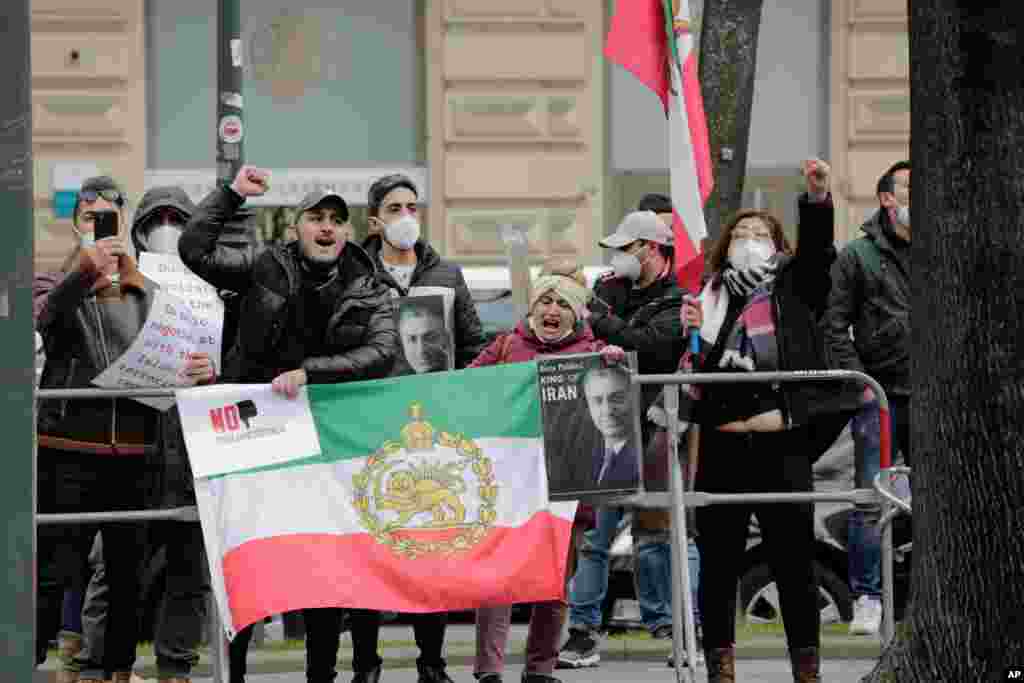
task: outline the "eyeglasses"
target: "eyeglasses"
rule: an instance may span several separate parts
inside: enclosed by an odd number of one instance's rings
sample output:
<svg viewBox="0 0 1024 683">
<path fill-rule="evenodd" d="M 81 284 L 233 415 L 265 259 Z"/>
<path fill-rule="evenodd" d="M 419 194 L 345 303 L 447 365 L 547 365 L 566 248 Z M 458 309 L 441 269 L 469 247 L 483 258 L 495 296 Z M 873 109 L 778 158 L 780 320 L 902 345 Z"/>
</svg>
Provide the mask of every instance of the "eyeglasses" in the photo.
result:
<svg viewBox="0 0 1024 683">
<path fill-rule="evenodd" d="M 90 203 L 97 201 L 98 198 L 102 198 L 108 202 L 115 203 L 120 206 L 124 204 L 124 197 L 119 191 L 111 189 L 105 189 L 103 190 L 82 190 L 77 194 L 80 200 Z"/>
</svg>

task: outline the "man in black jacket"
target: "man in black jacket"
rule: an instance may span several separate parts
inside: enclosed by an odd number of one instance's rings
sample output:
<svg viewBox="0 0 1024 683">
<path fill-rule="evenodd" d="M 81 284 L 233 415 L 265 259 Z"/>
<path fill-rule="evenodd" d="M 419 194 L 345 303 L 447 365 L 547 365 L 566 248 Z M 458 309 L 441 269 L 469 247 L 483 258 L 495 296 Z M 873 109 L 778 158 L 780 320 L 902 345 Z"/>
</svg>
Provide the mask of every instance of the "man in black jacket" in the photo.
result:
<svg viewBox="0 0 1024 683">
<path fill-rule="evenodd" d="M 158 285 L 142 276 L 129 249 L 123 215 L 125 197 L 113 179 L 103 176 L 87 179 L 78 194 L 73 219 L 79 243 L 58 273 L 39 274 L 33 284 L 35 323 L 44 341 L 47 357 L 40 383 L 41 388 L 85 388 L 125 352 L 145 325 Z M 167 422 L 157 410 L 130 399 L 98 399 L 74 402 L 49 400 L 40 403 L 38 422 L 38 511 L 72 513 L 146 508 L 147 465 L 163 456 Z M 81 673 L 74 680 L 99 682 L 112 672 L 118 682 L 130 676 L 138 633 L 135 618 L 138 598 L 141 527 L 130 522 L 102 525 L 106 550 L 107 618 L 89 631 L 96 647 L 86 647 L 70 658 L 67 674 Z M 39 528 L 38 660 L 45 659 L 47 642 L 59 622 L 63 588 L 80 589 L 98 525 L 84 524 L 67 527 L 45 526 Z M 189 359 L 184 370 L 192 383 L 212 379 L 212 365 L 205 355 Z M 98 212 L 113 210 L 117 213 L 117 234 L 94 239 Z M 181 670 L 157 648 L 161 674 L 177 675 Z"/>
<path fill-rule="evenodd" d="M 161 594 L 141 596 L 142 601 L 152 597 L 158 603 L 152 607 L 154 615 L 153 634 L 159 683 L 176 683 L 188 681 L 192 670 L 199 660 L 199 649 L 205 624 L 210 587 L 204 562 L 202 530 L 199 524 L 162 521 L 147 523 L 149 556 L 163 548 L 165 562 Z M 159 415 L 157 447 L 148 457 L 147 470 L 150 480 L 147 502 L 149 507 L 173 508 L 196 505 L 191 472 L 186 455 L 178 412 L 175 407 Z M 196 208 L 181 187 L 153 187 L 143 195 L 135 212 L 130 235 L 136 253 L 177 254 L 177 241 Z M 82 612 L 83 634 L 86 647 L 102 646 L 110 587 L 106 579 L 102 542 L 98 541 L 93 550 L 95 570 L 87 588 Z M 213 380 L 213 367 L 210 363 L 203 379 Z"/>
<path fill-rule="evenodd" d="M 372 232 L 362 245 L 377 264 L 383 281 L 397 296 L 440 294 L 444 296 L 448 310 L 445 315 L 452 320 L 456 367 L 461 368 L 469 364 L 486 345 L 486 339 L 469 290 L 460 266 L 442 258 L 422 236 L 418 219 L 418 191 L 414 182 L 405 175 L 395 174 L 380 178 L 372 184 L 368 192 L 368 213 Z"/>
<path fill-rule="evenodd" d="M 230 186 L 219 187 L 205 200 L 179 241 L 179 252 L 186 265 L 217 288 L 238 292 L 242 299 L 236 340 L 225 361 L 225 380 L 240 382 L 271 382 L 274 391 L 294 399 L 303 385 L 365 380 L 386 376 L 390 372 L 398 345 L 388 289 L 379 282 L 374 262 L 360 246 L 345 239 L 349 214 L 344 198 L 332 193 L 312 192 L 298 205 L 297 240 L 259 252 L 225 245 L 218 239 L 225 225 L 233 221 L 246 198 L 263 194 L 269 185 L 268 172 L 244 166 Z M 341 609 L 304 609 L 306 630 L 307 680 L 311 683 L 333 682 L 342 622 Z M 240 634 L 233 646 L 231 680 L 235 683 L 244 679 L 244 647 L 249 639 Z"/>
<path fill-rule="evenodd" d="M 363 245 L 381 270 L 382 279 L 395 296 L 440 295 L 444 298 L 447 318 L 453 322 L 455 366 L 461 368 L 469 364 L 485 346 L 486 340 L 469 290 L 459 266 L 443 259 L 422 237 L 418 217 L 418 190 L 412 179 L 400 174 L 393 174 L 377 179 L 368 190 L 368 212 L 372 232 Z M 442 653 L 447 620 L 447 613 L 409 615 L 420 654 L 417 663 L 420 683 L 451 683 Z M 350 623 L 353 642 L 353 669 L 356 674 L 354 683 L 376 683 L 380 675 L 381 659 L 377 650 L 381 617 L 379 612 L 370 610 L 351 610 Z M 401 358 L 395 363 L 394 374 L 421 372 L 414 362 Z"/>
<path fill-rule="evenodd" d="M 909 427 L 911 390 L 909 371 L 910 313 L 910 163 L 902 160 L 889 168 L 876 184 L 880 208 L 862 227 L 863 236 L 850 242 L 838 257 L 832 268 L 832 284 L 824 321 L 824 334 L 830 365 L 835 368 L 863 371 L 881 382 L 889 400 L 893 443 L 910 463 Z M 879 631 L 881 618 L 880 538 L 877 529 L 878 505 L 858 505 L 850 518 L 849 541 L 849 569 L 851 585 L 856 601 L 850 629 L 852 634 L 872 635 Z M 877 400 L 867 391 L 863 404 L 851 423 L 855 446 L 856 487 L 870 488 L 879 469 L 879 421 Z"/>
</svg>

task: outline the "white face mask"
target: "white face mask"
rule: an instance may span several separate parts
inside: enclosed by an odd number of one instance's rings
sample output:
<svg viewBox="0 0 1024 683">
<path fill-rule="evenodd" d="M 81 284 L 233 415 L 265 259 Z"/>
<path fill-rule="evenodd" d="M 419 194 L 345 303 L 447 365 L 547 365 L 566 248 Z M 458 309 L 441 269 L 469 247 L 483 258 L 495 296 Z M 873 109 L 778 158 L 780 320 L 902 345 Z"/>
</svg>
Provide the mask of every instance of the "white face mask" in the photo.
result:
<svg viewBox="0 0 1024 683">
<path fill-rule="evenodd" d="M 896 216 L 896 220 L 900 225 L 910 227 L 910 207 L 905 205 L 901 205 L 897 207 Z"/>
<path fill-rule="evenodd" d="M 640 279 L 642 272 L 642 265 L 638 257 L 633 254 L 622 252 L 617 252 L 613 257 L 611 261 L 611 266 L 616 276 L 626 278 L 634 282 Z"/>
<path fill-rule="evenodd" d="M 385 237 L 388 242 L 397 249 L 404 251 L 411 250 L 419 238 L 421 233 L 421 227 L 419 222 L 415 218 L 410 215 L 406 215 L 389 224 L 385 228 Z"/>
<path fill-rule="evenodd" d="M 732 240 L 729 247 L 728 260 L 734 269 L 742 271 L 767 265 L 775 255 L 776 251 L 774 245 L 763 240 L 741 237 Z"/>
<path fill-rule="evenodd" d="M 95 238 L 94 233 L 90 232 L 88 233 L 78 233 L 79 240 L 81 248 L 86 248 L 91 247 L 95 245 Z"/>
<path fill-rule="evenodd" d="M 155 253 L 176 255 L 178 252 L 177 246 L 182 232 L 182 226 L 174 224 L 163 224 L 150 229 L 145 240 L 148 250 Z"/>
</svg>

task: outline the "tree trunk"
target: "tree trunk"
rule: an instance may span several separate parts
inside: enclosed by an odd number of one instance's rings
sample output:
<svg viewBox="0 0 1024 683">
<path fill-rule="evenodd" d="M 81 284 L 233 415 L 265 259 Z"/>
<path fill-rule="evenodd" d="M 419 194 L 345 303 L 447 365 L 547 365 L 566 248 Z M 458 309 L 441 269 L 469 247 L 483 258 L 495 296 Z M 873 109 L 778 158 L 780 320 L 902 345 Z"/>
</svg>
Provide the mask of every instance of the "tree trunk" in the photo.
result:
<svg viewBox="0 0 1024 683">
<path fill-rule="evenodd" d="M 1024 667 L 1024 330 L 1024 74 L 1024 18 L 1017 0 L 983 3 L 972 0 L 915 0 L 909 2 L 912 124 L 913 262 L 912 368 L 915 396 L 912 411 L 914 537 L 912 614 L 867 681 L 1003 681 L 1010 666 Z"/>
<path fill-rule="evenodd" d="M 710 238 L 718 237 L 722 222 L 741 207 L 746 166 L 756 66 L 757 47 L 763 0 L 705 0 L 701 23 L 699 73 L 707 121 L 714 174 L 715 188 L 705 207 L 705 217 Z"/>
</svg>

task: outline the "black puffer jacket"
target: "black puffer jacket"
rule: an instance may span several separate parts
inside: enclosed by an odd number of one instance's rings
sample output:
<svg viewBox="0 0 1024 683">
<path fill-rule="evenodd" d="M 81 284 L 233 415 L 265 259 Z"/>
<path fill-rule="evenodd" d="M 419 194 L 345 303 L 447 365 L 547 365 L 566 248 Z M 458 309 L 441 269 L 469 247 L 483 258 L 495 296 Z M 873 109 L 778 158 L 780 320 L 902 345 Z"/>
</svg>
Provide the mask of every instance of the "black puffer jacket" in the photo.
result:
<svg viewBox="0 0 1024 683">
<path fill-rule="evenodd" d="M 344 248 L 339 265 L 339 276 L 321 290 L 324 300 L 331 300 L 333 308 L 325 325 L 324 337 L 317 346 L 327 354 L 307 358 L 293 342 L 296 332 L 285 328 L 293 319 L 302 296 L 302 275 L 297 243 L 272 247 L 260 253 L 248 248 L 235 249 L 218 240 L 223 225 L 232 220 L 243 199 L 227 188 L 219 188 L 204 201 L 179 241 L 179 252 L 185 264 L 201 277 L 220 289 L 238 292 L 242 298 L 237 339 L 225 363 L 225 379 L 230 381 L 269 382 L 278 374 L 301 367 L 306 370 L 309 382 L 315 384 L 371 379 L 386 376 L 391 369 L 398 343 L 388 290 L 378 279 L 373 261 L 358 245 L 350 242 Z"/>
<path fill-rule="evenodd" d="M 642 289 L 633 288 L 632 283 L 626 279 L 609 275 L 599 280 L 594 287 L 594 295 L 609 304 L 611 312 L 606 314 L 595 314 L 588 320 L 596 337 L 608 344 L 619 346 L 625 350 L 637 352 L 639 372 L 645 374 L 675 373 L 685 344 L 679 315 L 684 295 L 677 283 L 674 275 L 669 275 Z M 642 389 L 644 411 L 658 396 L 661 387 L 645 384 Z"/>
<path fill-rule="evenodd" d="M 864 371 L 878 380 L 889 393 L 910 394 L 909 357 L 911 295 L 908 248 L 897 248 L 890 234 L 892 229 L 887 211 L 880 210 L 861 227 L 865 235 L 849 243 L 839 256 L 832 268 L 832 285 L 823 325 L 829 361 L 834 368 Z M 852 325 L 853 337 L 848 333 Z"/>
<path fill-rule="evenodd" d="M 452 291 L 454 296 L 453 318 L 456 368 L 463 368 L 473 361 L 486 345 L 486 339 L 472 297 L 465 280 L 460 266 L 444 259 L 427 243 L 421 240 L 414 245 L 417 263 L 411 278 L 410 289 L 421 288 L 437 288 Z M 363 242 L 363 247 L 375 262 L 382 281 L 398 296 L 406 296 L 410 292 L 404 289 L 385 271 L 381 260 L 382 240 L 381 235 L 372 235 Z"/>
</svg>

